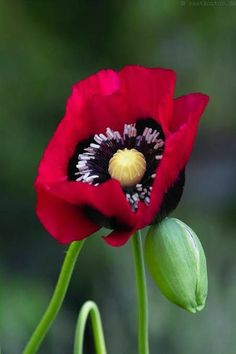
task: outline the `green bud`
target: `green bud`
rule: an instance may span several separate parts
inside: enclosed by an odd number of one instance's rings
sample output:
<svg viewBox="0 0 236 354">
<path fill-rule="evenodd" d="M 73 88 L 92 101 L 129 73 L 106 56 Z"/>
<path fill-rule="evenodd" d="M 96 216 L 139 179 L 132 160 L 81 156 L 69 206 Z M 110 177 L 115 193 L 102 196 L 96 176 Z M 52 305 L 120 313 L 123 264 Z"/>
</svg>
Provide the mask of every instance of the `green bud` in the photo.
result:
<svg viewBox="0 0 236 354">
<path fill-rule="evenodd" d="M 146 238 L 145 245 L 145 260 L 149 270 L 155 282 L 162 292 L 170 301 L 187 310 L 194 313 L 203 309 L 206 301 L 208 285 L 206 260 L 203 248 L 198 238 L 192 229 L 178 219 L 172 218 L 166 218 L 160 224 L 151 226 Z"/>
</svg>

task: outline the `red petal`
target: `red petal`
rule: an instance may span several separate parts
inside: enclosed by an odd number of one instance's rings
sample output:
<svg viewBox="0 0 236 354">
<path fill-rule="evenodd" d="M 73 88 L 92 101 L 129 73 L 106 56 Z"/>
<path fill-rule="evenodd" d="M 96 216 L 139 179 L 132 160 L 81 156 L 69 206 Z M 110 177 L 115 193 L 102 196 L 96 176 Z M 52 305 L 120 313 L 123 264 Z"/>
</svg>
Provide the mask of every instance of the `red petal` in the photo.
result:
<svg viewBox="0 0 236 354">
<path fill-rule="evenodd" d="M 74 87 L 77 91 L 78 95 L 77 99 L 85 99 L 90 98 L 94 95 L 96 95 L 107 96 L 112 94 L 118 90 L 120 86 L 120 81 L 117 72 L 113 70 L 109 69 L 104 69 L 80 81 L 74 85 Z"/>
<path fill-rule="evenodd" d="M 103 185 L 97 189 L 84 183 L 72 182 L 68 182 L 67 171 L 69 159 L 74 155 L 76 145 L 81 141 L 84 140 L 97 133 L 104 132 L 109 127 L 122 131 L 124 124 L 129 122 L 127 106 L 123 95 L 117 91 L 119 87 L 119 81 L 116 73 L 107 69 L 85 80 L 74 86 L 72 94 L 67 103 L 66 115 L 59 125 L 54 135 L 46 149 L 39 168 L 36 184 L 45 190 L 51 190 L 61 203 L 71 204 L 79 206 L 90 205 L 97 209 L 104 215 L 108 217 L 115 217 L 119 223 L 133 226 L 136 222 L 136 218 L 132 212 L 130 206 L 126 200 L 123 192 L 116 181 L 115 187 L 109 185 L 103 190 Z M 55 230 L 51 233 L 55 234 Z"/>
<path fill-rule="evenodd" d="M 208 97 L 202 94 L 192 94 L 178 98 L 175 102 L 174 113 L 172 121 L 181 124 L 179 130 L 172 134 L 166 139 L 164 154 L 159 166 L 157 169 L 157 175 L 153 185 L 150 204 L 151 205 L 143 207 L 143 211 L 138 228 L 141 228 L 152 222 L 159 210 L 165 193 L 171 187 L 181 171 L 185 166 L 190 156 L 194 142 L 197 130 L 199 120 L 208 102 Z"/>
<path fill-rule="evenodd" d="M 53 196 L 48 192 L 38 187 L 37 192 L 37 202 L 36 211 L 37 215 L 44 226 L 49 233 L 61 243 L 69 243 L 76 240 L 80 240 L 85 238 L 93 233 L 99 229 L 99 227 L 91 222 L 84 214 L 81 208 L 77 206 L 69 204 Z"/>
<path fill-rule="evenodd" d="M 126 232 L 124 231 L 115 231 L 111 232 L 108 236 L 104 237 L 103 238 L 105 242 L 111 246 L 116 247 L 122 246 L 123 245 L 127 242 L 134 232 L 136 230 L 131 230 Z"/>
<path fill-rule="evenodd" d="M 174 85 L 174 74 L 171 70 L 157 69 L 148 69 L 136 66 L 125 67 L 119 75 L 111 70 L 103 70 L 87 79 L 83 80 L 74 86 L 72 94 L 67 103 L 66 113 L 55 132 L 53 137 L 47 147 L 40 165 L 38 175 L 38 181 L 50 183 L 67 179 L 67 171 L 68 161 L 75 151 L 75 148 L 78 143 L 98 133 L 104 133 L 107 127 L 118 130 L 122 133 L 124 124 L 134 122 L 137 118 L 150 116 L 156 118 L 162 122 L 166 121 L 172 109 L 172 97 Z"/>
<path fill-rule="evenodd" d="M 97 210 L 107 218 L 115 218 L 118 224 L 122 225 L 128 229 L 133 228 L 136 224 L 139 217 L 138 213 L 133 213 L 129 204 L 126 199 L 125 195 L 121 188 L 120 184 L 116 180 L 112 179 L 96 187 L 87 183 L 79 182 L 68 182 L 68 181 L 59 183 L 51 184 L 47 187 L 49 191 L 57 197 L 71 204 L 79 206 L 91 206 Z"/>
<path fill-rule="evenodd" d="M 39 167 L 38 176 L 37 181 L 49 183 L 57 181 L 67 180 L 67 169 L 69 159 L 73 156 L 76 147 L 78 143 L 87 139 L 93 136 L 97 133 L 104 133 L 107 127 L 118 130 L 123 131 L 124 124 L 130 121 L 128 114 L 127 104 L 124 96 L 118 91 L 119 85 L 119 80 L 117 74 L 110 70 L 104 70 L 90 77 L 74 86 L 72 94 L 67 103 L 66 113 L 56 130 L 51 140 L 46 149 L 42 160 Z"/>
<path fill-rule="evenodd" d="M 122 81 L 121 91 L 124 92 L 128 99 L 130 112 L 129 115 L 132 119 L 151 117 L 157 120 L 161 124 L 164 134 L 167 130 L 168 124 L 172 114 L 173 104 L 173 95 L 175 83 L 175 72 L 167 69 L 153 68 L 152 69 L 139 66 L 126 66 L 120 73 L 119 75 Z"/>
<path fill-rule="evenodd" d="M 169 127 L 170 131 L 175 131 L 177 130 L 190 119 L 192 119 L 198 122 L 204 110 L 207 105 L 210 97 L 201 93 L 193 93 L 175 99 L 174 102 L 174 109 L 172 119 L 171 119 Z"/>
</svg>

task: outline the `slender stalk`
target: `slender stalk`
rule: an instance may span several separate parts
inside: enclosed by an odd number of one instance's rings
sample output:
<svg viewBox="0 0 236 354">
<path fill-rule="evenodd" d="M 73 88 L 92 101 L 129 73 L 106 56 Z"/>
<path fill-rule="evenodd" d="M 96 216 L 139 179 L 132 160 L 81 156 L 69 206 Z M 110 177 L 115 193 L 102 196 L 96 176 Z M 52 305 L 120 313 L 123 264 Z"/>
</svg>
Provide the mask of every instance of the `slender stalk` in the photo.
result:
<svg viewBox="0 0 236 354">
<path fill-rule="evenodd" d="M 76 327 L 74 347 L 74 354 L 83 354 L 83 346 L 85 330 L 86 325 L 89 314 L 91 315 L 92 326 L 93 332 L 96 351 L 97 354 L 107 354 L 104 336 L 101 318 L 99 310 L 96 304 L 92 301 L 87 301 L 83 306 L 80 311 Z"/>
<path fill-rule="evenodd" d="M 77 258 L 84 243 L 84 241 L 78 241 L 71 243 L 66 254 L 56 286 L 52 297 L 47 309 L 26 346 L 22 354 L 32 354 L 36 353 L 39 347 L 60 309 L 67 291 L 72 274 Z"/>
<path fill-rule="evenodd" d="M 136 278 L 137 293 L 138 309 L 138 340 L 139 354 L 149 354 L 148 326 L 148 304 L 147 291 L 144 261 L 142 243 L 141 236 L 141 232 L 139 231 L 133 235 L 132 240 L 133 255 L 134 259 Z"/>
</svg>

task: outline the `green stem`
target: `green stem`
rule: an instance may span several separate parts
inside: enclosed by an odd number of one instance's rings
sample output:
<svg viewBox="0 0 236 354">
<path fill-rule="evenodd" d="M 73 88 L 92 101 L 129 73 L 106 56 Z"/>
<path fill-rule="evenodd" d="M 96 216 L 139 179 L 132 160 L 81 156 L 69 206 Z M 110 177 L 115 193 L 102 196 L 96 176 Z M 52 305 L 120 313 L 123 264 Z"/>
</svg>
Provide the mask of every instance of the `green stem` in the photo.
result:
<svg viewBox="0 0 236 354">
<path fill-rule="evenodd" d="M 147 291 L 144 261 L 142 243 L 141 236 L 141 232 L 139 231 L 133 235 L 132 240 L 132 244 L 134 260 L 136 276 L 137 295 L 138 305 L 138 322 L 139 354 L 149 354 L 148 326 L 148 304 Z"/>
<path fill-rule="evenodd" d="M 39 347 L 60 309 L 64 299 L 72 274 L 77 258 L 84 243 L 84 241 L 77 241 L 72 243 L 71 243 L 66 254 L 61 270 L 54 293 L 49 304 L 47 309 L 26 346 L 22 354 L 32 354 L 36 353 Z"/>
<path fill-rule="evenodd" d="M 83 354 L 83 346 L 85 329 L 87 321 L 89 314 L 91 315 L 91 318 L 94 338 L 96 351 L 97 354 L 107 354 L 101 319 L 100 313 L 98 308 L 96 304 L 92 301 L 87 301 L 81 309 L 78 319 L 76 327 L 74 347 L 74 354 Z"/>
</svg>

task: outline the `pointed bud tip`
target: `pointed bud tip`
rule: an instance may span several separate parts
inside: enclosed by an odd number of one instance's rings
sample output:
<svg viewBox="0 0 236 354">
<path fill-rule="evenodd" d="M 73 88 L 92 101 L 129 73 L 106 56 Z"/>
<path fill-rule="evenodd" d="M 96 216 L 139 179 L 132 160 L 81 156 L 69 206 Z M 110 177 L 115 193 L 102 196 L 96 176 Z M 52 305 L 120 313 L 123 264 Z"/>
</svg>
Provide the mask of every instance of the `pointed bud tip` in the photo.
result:
<svg viewBox="0 0 236 354">
<path fill-rule="evenodd" d="M 200 304 L 193 307 L 185 307 L 184 309 L 194 314 L 195 314 L 201 311 L 205 308 L 205 302 L 202 304 Z"/>
</svg>

